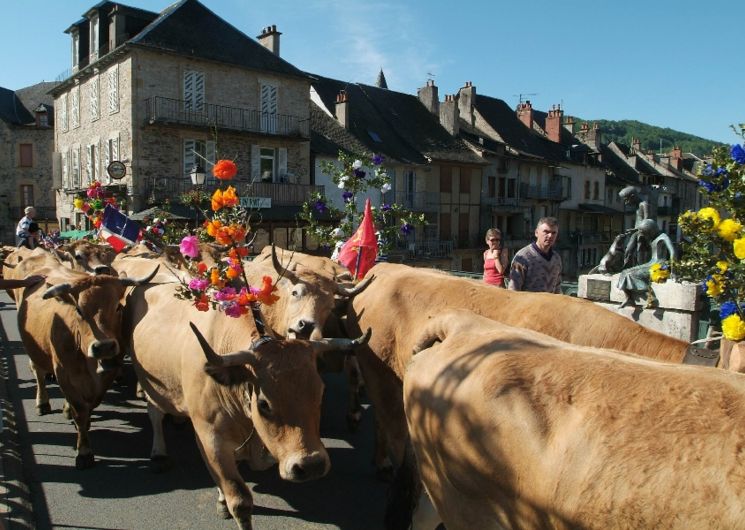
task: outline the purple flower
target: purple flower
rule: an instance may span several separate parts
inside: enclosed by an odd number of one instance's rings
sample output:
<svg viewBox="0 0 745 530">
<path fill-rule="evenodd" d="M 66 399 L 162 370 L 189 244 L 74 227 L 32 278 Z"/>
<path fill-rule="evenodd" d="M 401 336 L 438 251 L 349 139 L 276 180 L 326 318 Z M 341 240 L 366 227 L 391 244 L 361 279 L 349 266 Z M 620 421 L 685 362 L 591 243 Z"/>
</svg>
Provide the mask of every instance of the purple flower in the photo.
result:
<svg viewBox="0 0 745 530">
<path fill-rule="evenodd" d="M 699 186 L 704 188 L 708 193 L 712 193 L 716 190 L 716 186 L 712 183 L 702 179 L 698 179 L 698 184 Z"/>
<path fill-rule="evenodd" d="M 383 156 L 379 154 L 375 154 L 372 158 L 372 163 L 375 165 L 381 165 L 383 161 Z"/>
<path fill-rule="evenodd" d="M 361 179 L 365 177 L 366 173 L 366 172 L 361 169 L 354 168 L 353 171 L 355 177 Z"/>
<path fill-rule="evenodd" d="M 731 147 L 731 158 L 736 162 L 741 165 L 745 165 L 745 150 L 740 144 L 736 144 Z"/>
<path fill-rule="evenodd" d="M 390 211 L 392 209 L 390 205 L 385 203 L 380 206 L 381 211 L 386 212 Z"/>
<path fill-rule="evenodd" d="M 240 317 L 243 313 L 239 304 L 235 302 L 231 302 L 225 305 L 224 310 L 225 314 L 231 317 L 236 318 Z"/>
<path fill-rule="evenodd" d="M 204 291 L 209 285 L 209 280 L 201 278 L 193 278 L 188 285 L 189 289 L 195 291 Z"/>
<path fill-rule="evenodd" d="M 199 244 L 198 239 L 195 235 L 190 235 L 183 238 L 180 243 L 179 248 L 181 254 L 185 256 L 193 259 L 199 257 Z"/>
<path fill-rule="evenodd" d="M 720 318 L 723 319 L 737 312 L 737 305 L 733 302 L 729 301 L 721 304 L 720 311 Z"/>
<path fill-rule="evenodd" d="M 706 164 L 706 165 L 703 170 L 702 173 L 704 176 L 711 176 L 715 173 L 711 164 Z"/>
<path fill-rule="evenodd" d="M 327 206 L 324 201 L 319 199 L 315 202 L 314 207 L 319 213 L 323 213 L 327 211 Z"/>
<path fill-rule="evenodd" d="M 348 203 L 352 201 L 354 195 L 353 193 L 349 191 L 345 191 L 342 195 L 343 198 L 346 203 Z"/>
<path fill-rule="evenodd" d="M 215 299 L 219 301 L 228 301 L 233 299 L 236 295 L 236 290 L 231 287 L 226 287 L 214 294 Z"/>
<path fill-rule="evenodd" d="M 410 234 L 413 231 L 414 227 L 410 223 L 406 222 L 404 222 L 401 227 L 401 232 L 406 235 Z"/>
</svg>

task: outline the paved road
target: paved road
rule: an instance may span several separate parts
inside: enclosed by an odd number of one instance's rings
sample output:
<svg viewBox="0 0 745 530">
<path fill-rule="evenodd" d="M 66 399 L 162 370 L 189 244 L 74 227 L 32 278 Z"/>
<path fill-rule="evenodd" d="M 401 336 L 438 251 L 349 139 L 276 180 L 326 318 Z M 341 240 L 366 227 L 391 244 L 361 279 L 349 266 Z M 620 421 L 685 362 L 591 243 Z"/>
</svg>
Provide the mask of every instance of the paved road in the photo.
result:
<svg viewBox="0 0 745 530">
<path fill-rule="evenodd" d="M 148 472 L 151 431 L 144 403 L 134 397 L 134 377 L 130 369 L 124 384 L 115 386 L 94 414 L 91 438 L 97 462 L 93 469 L 78 472 L 74 466 L 74 426 L 61 415 L 62 397 L 56 385 L 49 386 L 53 415 L 36 416 L 34 402 L 34 383 L 18 337 L 15 321 L 15 308 L 3 292 L 0 299 L 0 318 L 4 331 L 0 348 L 2 373 L 7 383 L 8 404 L 13 408 L 5 413 L 5 432 L 16 421 L 25 482 L 28 486 L 32 513 L 23 515 L 24 482 L 6 482 L 5 504 L 10 504 L 12 516 L 7 528 L 68 529 L 209 529 L 229 530 L 237 528 L 234 522 L 218 519 L 216 512 L 216 490 L 198 452 L 190 424 L 176 425 L 167 422 L 165 432 L 173 466 L 167 473 L 158 475 Z M 367 408 L 359 433 L 348 434 L 344 421 L 344 381 L 339 375 L 325 376 L 326 390 L 321 430 L 333 464 L 330 474 L 321 480 L 304 484 L 293 484 L 280 480 L 275 467 L 260 473 L 241 468 L 254 495 L 254 525 L 255 529 L 348 529 L 361 530 L 381 528 L 386 486 L 375 479 L 372 464 L 372 417 Z M 6 472 L 12 476 L 15 459 L 14 446 L 10 442 L 3 449 Z"/>
</svg>

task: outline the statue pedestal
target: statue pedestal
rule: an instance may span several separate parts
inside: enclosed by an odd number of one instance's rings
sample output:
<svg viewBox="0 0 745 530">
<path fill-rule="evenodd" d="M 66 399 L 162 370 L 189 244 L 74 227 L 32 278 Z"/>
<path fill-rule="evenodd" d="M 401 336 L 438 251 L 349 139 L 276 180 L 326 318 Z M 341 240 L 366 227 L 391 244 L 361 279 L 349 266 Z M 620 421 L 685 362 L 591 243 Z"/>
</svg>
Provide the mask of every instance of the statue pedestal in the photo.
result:
<svg viewBox="0 0 745 530">
<path fill-rule="evenodd" d="M 619 275 L 590 274 L 580 276 L 578 284 L 578 297 L 588 299 L 610 310 L 627 317 L 645 326 L 668 335 L 690 342 L 697 339 L 702 298 L 699 285 L 687 282 L 680 283 L 669 281 L 660 284 L 652 283 L 652 289 L 658 301 L 658 306 L 646 310 L 647 292 L 635 293 L 634 304 L 621 308 L 620 306 L 626 299 L 625 293 L 616 287 Z"/>
</svg>

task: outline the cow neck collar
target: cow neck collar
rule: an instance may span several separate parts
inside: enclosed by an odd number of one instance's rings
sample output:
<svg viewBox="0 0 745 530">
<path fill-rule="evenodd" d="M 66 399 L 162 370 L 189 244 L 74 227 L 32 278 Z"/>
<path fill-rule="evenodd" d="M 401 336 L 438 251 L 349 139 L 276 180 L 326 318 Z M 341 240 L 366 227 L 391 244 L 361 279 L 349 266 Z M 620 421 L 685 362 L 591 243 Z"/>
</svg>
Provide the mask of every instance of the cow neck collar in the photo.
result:
<svg viewBox="0 0 745 530">
<path fill-rule="evenodd" d="M 251 343 L 250 349 L 255 350 L 260 346 L 275 339 L 271 336 L 267 335 L 263 335 Z"/>
</svg>

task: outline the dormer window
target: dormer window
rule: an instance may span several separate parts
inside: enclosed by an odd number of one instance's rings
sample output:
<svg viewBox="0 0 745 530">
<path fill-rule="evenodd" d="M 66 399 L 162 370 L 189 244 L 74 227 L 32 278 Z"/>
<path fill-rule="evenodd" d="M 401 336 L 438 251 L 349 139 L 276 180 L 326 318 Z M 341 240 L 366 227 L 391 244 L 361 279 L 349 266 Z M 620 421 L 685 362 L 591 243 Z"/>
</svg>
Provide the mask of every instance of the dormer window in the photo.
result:
<svg viewBox="0 0 745 530">
<path fill-rule="evenodd" d="M 90 22 L 90 63 L 98 59 L 99 45 L 99 17 L 97 13 L 91 17 Z"/>
<path fill-rule="evenodd" d="M 80 41 L 78 32 L 72 32 L 72 67 L 75 72 L 79 65 L 79 57 Z"/>
</svg>

